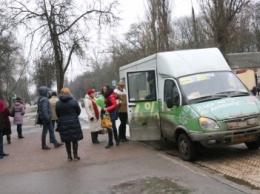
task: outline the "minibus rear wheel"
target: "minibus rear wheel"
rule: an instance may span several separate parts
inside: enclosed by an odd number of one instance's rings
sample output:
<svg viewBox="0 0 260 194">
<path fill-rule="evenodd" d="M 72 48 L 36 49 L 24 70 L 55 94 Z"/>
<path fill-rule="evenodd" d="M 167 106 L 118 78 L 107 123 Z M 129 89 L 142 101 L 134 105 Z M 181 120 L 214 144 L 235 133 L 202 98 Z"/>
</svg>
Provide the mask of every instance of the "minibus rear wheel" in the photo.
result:
<svg viewBox="0 0 260 194">
<path fill-rule="evenodd" d="M 195 149 L 190 139 L 185 133 L 181 133 L 178 138 L 178 148 L 181 158 L 186 161 L 193 161 L 195 157 Z"/>
<path fill-rule="evenodd" d="M 256 140 L 258 141 L 247 142 L 244 144 L 248 147 L 247 148 L 251 150 L 255 150 L 259 149 L 260 145 L 260 139 Z"/>
</svg>

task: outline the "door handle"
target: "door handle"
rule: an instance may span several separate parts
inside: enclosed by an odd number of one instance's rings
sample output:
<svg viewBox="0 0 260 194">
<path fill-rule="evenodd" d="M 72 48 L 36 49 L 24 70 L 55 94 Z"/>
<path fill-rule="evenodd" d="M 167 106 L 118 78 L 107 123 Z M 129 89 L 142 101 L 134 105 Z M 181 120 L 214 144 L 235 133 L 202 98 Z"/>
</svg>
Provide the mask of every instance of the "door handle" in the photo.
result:
<svg viewBox="0 0 260 194">
<path fill-rule="evenodd" d="M 133 104 L 129 105 L 129 107 L 135 107 L 136 105 L 137 104 Z"/>
</svg>

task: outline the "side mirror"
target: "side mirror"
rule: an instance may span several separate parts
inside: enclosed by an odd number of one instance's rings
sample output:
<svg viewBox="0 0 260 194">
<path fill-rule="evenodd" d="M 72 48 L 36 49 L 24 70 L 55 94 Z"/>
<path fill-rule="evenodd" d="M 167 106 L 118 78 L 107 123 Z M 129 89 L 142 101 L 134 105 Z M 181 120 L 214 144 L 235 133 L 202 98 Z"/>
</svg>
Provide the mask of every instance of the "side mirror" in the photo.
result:
<svg viewBox="0 0 260 194">
<path fill-rule="evenodd" d="M 167 108 L 172 108 L 174 106 L 173 99 L 172 97 L 168 97 L 167 99 L 166 97 L 166 102 Z"/>
</svg>

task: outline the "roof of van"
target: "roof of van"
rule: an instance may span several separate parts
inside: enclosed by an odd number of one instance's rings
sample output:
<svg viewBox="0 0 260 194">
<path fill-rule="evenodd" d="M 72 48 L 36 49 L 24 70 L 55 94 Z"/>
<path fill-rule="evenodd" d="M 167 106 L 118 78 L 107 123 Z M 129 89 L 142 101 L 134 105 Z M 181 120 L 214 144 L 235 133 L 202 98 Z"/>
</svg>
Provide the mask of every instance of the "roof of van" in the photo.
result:
<svg viewBox="0 0 260 194">
<path fill-rule="evenodd" d="M 231 70 L 228 64 L 221 53 L 218 48 L 208 48 L 206 49 L 196 49 L 175 51 L 163 52 L 155 54 L 135 62 L 127 65 L 120 68 L 120 72 L 124 71 L 143 70 L 148 69 L 146 68 L 152 69 L 156 68 L 158 73 L 171 76 L 172 77 L 180 77 L 186 75 L 203 72 L 214 71 L 231 71 Z"/>
</svg>

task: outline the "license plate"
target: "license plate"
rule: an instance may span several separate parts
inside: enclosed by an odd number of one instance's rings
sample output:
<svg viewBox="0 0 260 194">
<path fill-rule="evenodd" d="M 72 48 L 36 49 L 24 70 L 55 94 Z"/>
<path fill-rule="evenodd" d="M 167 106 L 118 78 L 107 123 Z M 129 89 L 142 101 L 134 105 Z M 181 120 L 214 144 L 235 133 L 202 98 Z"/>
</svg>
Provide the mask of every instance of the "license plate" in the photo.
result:
<svg viewBox="0 0 260 194">
<path fill-rule="evenodd" d="M 240 143 L 244 142 L 256 139 L 257 137 L 257 135 L 255 134 L 247 134 L 245 135 L 235 136 L 234 138 L 234 142 L 239 143 L 237 142 L 242 142 Z"/>
<path fill-rule="evenodd" d="M 247 127 L 248 123 L 244 121 L 245 122 L 228 122 L 227 125 L 229 129 L 233 129 Z"/>
</svg>

